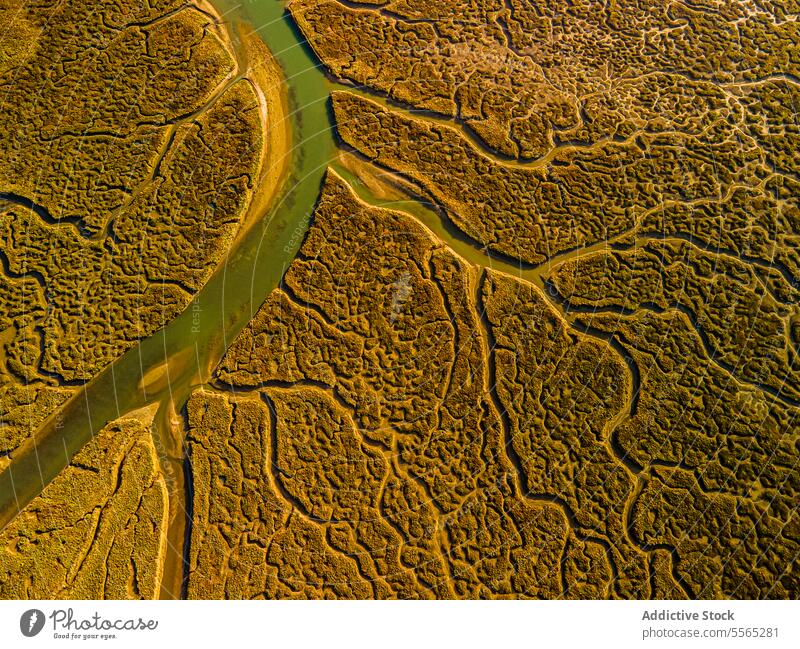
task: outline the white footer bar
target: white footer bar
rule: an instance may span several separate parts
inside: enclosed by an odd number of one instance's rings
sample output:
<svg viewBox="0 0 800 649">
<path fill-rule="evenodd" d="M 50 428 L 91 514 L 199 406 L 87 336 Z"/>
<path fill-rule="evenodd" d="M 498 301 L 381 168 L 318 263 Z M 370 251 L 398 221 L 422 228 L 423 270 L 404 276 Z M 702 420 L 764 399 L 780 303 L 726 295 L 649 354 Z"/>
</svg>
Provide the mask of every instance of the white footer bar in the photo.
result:
<svg viewBox="0 0 800 649">
<path fill-rule="evenodd" d="M 304 602 L 282 601 L 238 602 L 39 602 L 0 601 L 0 645 L 5 647 L 94 646 L 144 648 L 165 646 L 190 649 L 215 645 L 223 649 L 252 646 L 290 648 L 296 647 L 408 649 L 445 648 L 518 649 L 559 646 L 615 647 L 653 647 L 800 648 L 800 604 L 796 602 L 568 602 L 493 601 L 485 602 Z"/>
</svg>

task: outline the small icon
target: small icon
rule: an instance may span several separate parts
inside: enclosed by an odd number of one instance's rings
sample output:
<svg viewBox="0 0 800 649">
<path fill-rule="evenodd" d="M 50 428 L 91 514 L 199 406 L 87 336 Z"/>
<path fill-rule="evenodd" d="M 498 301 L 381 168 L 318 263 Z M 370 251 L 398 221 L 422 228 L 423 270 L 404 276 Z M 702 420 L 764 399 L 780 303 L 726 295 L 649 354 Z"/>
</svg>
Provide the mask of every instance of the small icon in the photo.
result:
<svg viewBox="0 0 800 649">
<path fill-rule="evenodd" d="M 31 609 L 24 612 L 20 619 L 20 629 L 23 635 L 27 637 L 33 637 L 40 633 L 45 623 L 45 617 L 43 612 L 37 609 Z"/>
</svg>

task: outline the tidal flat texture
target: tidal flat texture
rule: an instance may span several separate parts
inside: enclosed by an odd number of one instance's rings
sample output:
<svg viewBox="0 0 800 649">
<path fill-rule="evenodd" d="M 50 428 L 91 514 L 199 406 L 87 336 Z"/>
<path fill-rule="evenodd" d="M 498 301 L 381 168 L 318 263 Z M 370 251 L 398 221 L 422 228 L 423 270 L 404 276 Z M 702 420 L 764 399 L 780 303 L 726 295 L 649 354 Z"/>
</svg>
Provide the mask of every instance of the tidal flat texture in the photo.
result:
<svg viewBox="0 0 800 649">
<path fill-rule="evenodd" d="M 166 543 L 167 490 L 149 429 L 137 419 L 123 418 L 104 428 L 74 457 L 70 463 L 0 534 L 0 597 L 8 599 L 150 599 L 157 597 L 160 587 Z"/>
<path fill-rule="evenodd" d="M 188 595 L 200 597 L 706 597 L 787 597 L 796 592 L 797 493 L 795 408 L 773 394 L 734 380 L 708 353 L 690 320 L 679 310 L 562 314 L 534 283 L 465 262 L 409 215 L 363 204 L 342 179 L 330 171 L 310 231 L 285 280 L 229 349 L 214 376 L 216 390 L 198 390 L 189 402 L 189 445 L 195 493 Z"/>
<path fill-rule="evenodd" d="M 0 325 L 2 329 L 0 382 L 0 469 L 41 423 L 80 386 L 115 359 L 181 312 L 212 272 L 236 234 L 261 164 L 263 142 L 261 106 L 255 86 L 241 75 L 228 38 L 210 13 L 184 2 L 123 3 L 105 2 L 4 2 L 0 3 L 0 244 Z"/>
<path fill-rule="evenodd" d="M 250 263 L 259 253 L 236 248 L 236 234 L 256 201 L 261 240 L 286 245 L 265 267 L 281 282 L 255 292 L 254 272 L 230 292 L 250 290 L 248 303 L 214 292 L 236 330 L 221 328 L 208 350 L 188 334 L 181 353 L 140 370 L 163 388 L 147 402 L 156 419 L 111 421 L 0 533 L 0 597 L 353 598 L 797 599 L 800 595 L 800 169 L 800 7 L 795 0 L 622 1 L 514 0 L 288 0 L 286 16 L 321 65 L 281 80 L 290 102 L 283 166 L 290 170 L 285 193 L 262 173 L 270 131 L 265 99 L 220 15 L 201 2 L 0 3 L 0 470 L 31 444 L 33 432 L 85 383 L 188 307 L 227 252 Z M 201 359 L 207 367 L 185 376 L 174 359 Z M 278 59 L 302 45 L 284 37 L 273 49 Z M 271 199 L 296 220 L 272 220 Z M 162 454 L 162 441 L 174 440 L 182 455 Z M 321 90 L 298 94 L 314 74 Z M 271 47 L 268 20 L 255 31 Z M 294 191 L 311 176 L 315 191 Z"/>
</svg>

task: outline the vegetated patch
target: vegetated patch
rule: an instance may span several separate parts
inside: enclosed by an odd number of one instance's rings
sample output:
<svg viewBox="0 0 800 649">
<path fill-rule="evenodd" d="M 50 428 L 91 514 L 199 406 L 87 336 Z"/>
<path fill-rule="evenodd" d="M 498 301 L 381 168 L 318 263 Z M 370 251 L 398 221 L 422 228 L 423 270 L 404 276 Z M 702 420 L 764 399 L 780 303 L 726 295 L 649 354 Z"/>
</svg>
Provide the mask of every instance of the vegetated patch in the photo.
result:
<svg viewBox="0 0 800 649">
<path fill-rule="evenodd" d="M 226 32 L 206 8 L 173 1 L 122 4 L 104 1 L 57 4 L 42 2 L 15 3 L 3 10 L 9 16 L 0 33 L 0 148 L 4 153 L 0 167 L 0 301 L 2 305 L 0 346 L 0 467 L 75 388 L 182 311 L 207 279 L 233 239 L 249 203 L 264 155 L 264 117 L 255 86 L 245 79 L 235 80 L 240 71 Z"/>
<path fill-rule="evenodd" d="M 0 532 L 0 598 L 15 599 L 155 599 L 159 594 L 166 546 L 167 490 L 149 428 L 137 419 L 123 418 L 106 426 L 78 453 L 64 470 Z"/>
</svg>

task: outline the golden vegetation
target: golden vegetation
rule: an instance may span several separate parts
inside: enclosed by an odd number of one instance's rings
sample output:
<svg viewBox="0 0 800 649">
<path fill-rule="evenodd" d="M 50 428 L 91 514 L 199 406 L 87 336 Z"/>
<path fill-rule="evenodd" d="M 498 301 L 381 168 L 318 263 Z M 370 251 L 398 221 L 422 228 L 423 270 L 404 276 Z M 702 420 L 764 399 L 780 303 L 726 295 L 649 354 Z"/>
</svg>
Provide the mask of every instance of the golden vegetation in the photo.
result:
<svg viewBox="0 0 800 649">
<path fill-rule="evenodd" d="M 89 379 L 143 337 L 153 333 L 186 307 L 193 294 L 204 284 L 233 239 L 247 209 L 264 157 L 264 104 L 256 85 L 240 70 L 225 31 L 203 6 L 163 1 L 150 3 L 82 2 L 3 2 L 0 8 L 5 18 L 0 34 L 0 148 L 5 152 L 0 167 L 0 280 L 2 364 L 0 374 L 0 454 L 6 459 L 69 393 L 68 389 Z"/>
<path fill-rule="evenodd" d="M 791 2 L 552 2 L 344 3 L 333 0 L 291 0 L 291 14 L 330 73 L 361 88 L 333 93 L 332 108 L 351 170 L 385 169 L 434 202 L 477 251 L 520 262 L 530 282 L 465 261 L 410 215 L 365 204 L 330 171 L 306 238 L 284 279 L 222 358 L 210 385 L 193 393 L 186 410 L 192 493 L 187 595 L 194 598 L 391 597 L 794 598 L 798 596 L 800 400 L 800 223 L 796 118 L 799 28 Z M 105 8 L 78 21 L 70 10 L 7 2 L 0 6 L 29 35 L 48 25 L 27 49 L 0 37 L 0 83 L 21 94 L 0 107 L 8 125 L 0 140 L 12 153 L 0 170 L 3 274 L 0 278 L 5 453 L 23 441 L 25 430 L 67 396 L 64 381 L 82 381 L 186 305 L 234 235 L 262 166 L 264 143 L 281 137 L 262 131 L 262 103 L 209 16 L 195 7 Z M 80 525 L 102 520 L 125 535 L 106 571 L 116 579 L 144 551 L 158 566 L 158 525 L 138 540 L 128 494 L 161 492 L 152 448 L 142 435 L 125 447 L 126 422 L 109 429 L 107 452 L 92 444 L 4 533 L 8 578 L 26 593 L 148 597 L 157 590 L 158 569 L 99 590 L 94 563 L 108 537 L 86 544 Z M 59 541 L 76 533 L 74 562 L 47 583 L 28 552 L 60 556 L 47 542 L 26 548 L 43 519 Z M 48 504 L 88 479 L 101 482 L 55 516 Z M 79 28 L 64 64 L 43 66 L 70 24 Z M 117 105 L 103 99 L 111 69 L 126 80 Z M 125 490 L 109 496 L 112 465 Z M 92 465 L 99 452 L 122 459 Z"/>
<path fill-rule="evenodd" d="M 468 265 L 407 214 L 366 206 L 330 171 L 310 231 L 284 281 L 230 348 L 215 374 L 218 388 L 245 392 L 234 397 L 204 390 L 195 393 L 189 405 L 189 446 L 195 493 L 189 595 L 199 597 L 670 597 L 691 595 L 673 578 L 670 553 L 636 541 L 629 532 L 631 509 L 637 497 L 637 474 L 606 439 L 611 424 L 625 417 L 634 386 L 625 363 L 607 343 L 573 331 L 534 285 Z M 293 527 L 302 525 L 313 552 L 292 552 Z"/>
<path fill-rule="evenodd" d="M 167 514 L 167 491 L 149 429 L 139 419 L 123 418 L 105 427 L 75 456 L 71 462 L 0 534 L 0 597 L 10 599 L 152 599 L 158 596 L 165 552 Z"/>
<path fill-rule="evenodd" d="M 773 84 L 796 97 L 796 85 L 791 78 L 797 63 L 798 25 L 793 19 L 797 4 L 792 0 L 749 1 L 729 0 L 701 4 L 655 0 L 621 0 L 608 7 L 601 3 L 559 0 L 543 3 L 514 0 L 507 2 L 396 0 L 356 8 L 336 0 L 290 0 L 292 15 L 318 57 L 336 77 L 369 87 L 414 108 L 452 117 L 485 145 L 503 156 L 535 160 L 572 141 L 581 146 L 658 131 L 689 130 L 698 134 L 736 107 L 727 103 L 727 90 L 750 84 Z"/>
<path fill-rule="evenodd" d="M 414 1 L 357 7 L 334 0 L 291 0 L 290 10 L 317 54 L 333 75 L 359 89 L 332 95 L 338 134 L 353 153 L 407 179 L 479 248 L 527 266 L 527 272 L 545 291 L 492 272 L 485 273 L 476 304 L 484 315 L 491 394 L 524 498 L 552 503 L 579 537 L 564 545 L 559 573 L 595 596 L 796 597 L 800 587 L 793 565 L 800 541 L 797 506 L 800 321 L 800 206 L 798 202 L 797 56 L 800 33 L 792 2 L 640 3 L 512 2 L 490 5 L 454 0 L 445 7 Z M 302 275 L 304 285 L 322 281 L 329 295 L 345 294 L 353 280 L 337 280 L 333 266 L 316 263 L 326 246 L 311 231 L 301 263 L 317 272 Z M 292 284 L 292 269 L 285 279 L 297 304 L 316 313 L 305 318 L 335 340 L 324 327 L 351 299 L 330 305 Z M 344 356 L 327 353 L 328 342 L 314 347 L 316 382 L 329 371 L 345 403 Z M 282 364 L 274 338 L 269 361 L 253 361 L 262 377 Z M 405 450 L 405 429 L 391 422 L 389 439 L 398 433 L 398 454 Z M 442 454 L 437 469 L 457 475 L 457 464 Z M 365 403 L 382 403 L 384 387 L 363 393 Z M 407 418 L 429 411 L 418 400 L 407 406 Z M 364 349 L 383 359 L 385 341 L 364 345 Z M 413 347 L 398 365 L 404 369 L 419 363 Z M 435 384 L 439 365 L 418 373 Z M 291 356 L 284 367 L 305 371 Z M 438 347 L 428 344 L 426 357 L 438 357 Z M 578 552 L 582 574 L 569 563 Z M 379 276 L 377 265 L 358 280 Z"/>
</svg>

